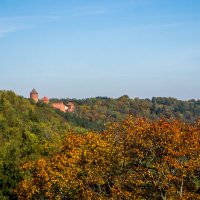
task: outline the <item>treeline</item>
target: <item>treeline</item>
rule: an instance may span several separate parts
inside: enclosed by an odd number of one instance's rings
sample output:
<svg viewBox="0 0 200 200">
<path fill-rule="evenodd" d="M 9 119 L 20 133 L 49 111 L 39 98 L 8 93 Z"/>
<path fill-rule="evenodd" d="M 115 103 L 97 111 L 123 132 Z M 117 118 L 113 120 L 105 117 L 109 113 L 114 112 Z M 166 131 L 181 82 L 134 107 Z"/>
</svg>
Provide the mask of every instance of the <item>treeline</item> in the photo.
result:
<svg viewBox="0 0 200 200">
<path fill-rule="evenodd" d="M 23 176 L 20 169 L 20 165 L 25 162 L 38 159 L 42 156 L 46 156 L 58 150 L 63 138 L 66 133 L 70 132 L 71 129 L 73 129 L 66 120 L 62 117 L 53 109 L 47 105 L 42 103 L 36 103 L 28 99 L 18 96 L 12 91 L 0 91 L 0 199 L 16 199 L 16 197 L 13 193 L 13 189 L 22 178 Z"/>
<path fill-rule="evenodd" d="M 200 100 L 190 100 L 186 101 L 178 100 L 174 98 L 158 97 L 154 97 L 150 100 L 151 99 L 138 99 L 140 98 L 131 99 L 126 95 L 116 99 L 104 97 L 100 97 L 84 99 L 61 99 L 66 103 L 70 101 L 75 103 L 76 109 L 74 113 L 69 113 L 65 114 L 66 119 L 72 122 L 78 126 L 93 130 L 104 130 L 105 126 L 112 122 L 120 121 L 125 119 L 127 115 L 131 115 L 137 117 L 142 117 L 151 120 L 162 118 L 170 118 L 179 119 L 186 122 L 194 122 L 200 118 Z"/>
</svg>

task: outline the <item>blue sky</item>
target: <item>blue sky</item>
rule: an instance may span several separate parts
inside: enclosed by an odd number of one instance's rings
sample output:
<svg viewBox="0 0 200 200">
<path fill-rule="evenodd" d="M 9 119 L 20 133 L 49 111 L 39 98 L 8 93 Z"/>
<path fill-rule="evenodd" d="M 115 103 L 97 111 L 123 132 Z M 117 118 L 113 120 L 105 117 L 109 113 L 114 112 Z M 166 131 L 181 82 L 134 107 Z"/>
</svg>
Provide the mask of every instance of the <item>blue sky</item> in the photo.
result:
<svg viewBox="0 0 200 200">
<path fill-rule="evenodd" d="M 34 88 L 43 96 L 63 98 L 81 98 L 101 96 L 118 97 L 126 94 L 130 97 L 149 98 L 156 96 L 174 97 L 180 99 L 200 99 L 200 0 L 102 0 L 98 1 L 86 0 L 7 0 L 0 0 L 0 89 L 13 90 L 18 94 L 28 97 L 30 91 Z"/>
</svg>

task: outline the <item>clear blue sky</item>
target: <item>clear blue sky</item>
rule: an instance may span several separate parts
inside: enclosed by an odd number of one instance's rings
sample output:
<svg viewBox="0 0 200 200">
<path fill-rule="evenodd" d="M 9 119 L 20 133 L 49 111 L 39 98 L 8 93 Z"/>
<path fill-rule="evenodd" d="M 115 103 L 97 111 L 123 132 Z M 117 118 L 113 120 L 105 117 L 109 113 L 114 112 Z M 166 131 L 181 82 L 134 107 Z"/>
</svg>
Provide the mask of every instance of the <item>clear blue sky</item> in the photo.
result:
<svg viewBox="0 0 200 200">
<path fill-rule="evenodd" d="M 101 96 L 118 97 L 126 94 L 130 97 L 149 98 L 156 96 L 174 97 L 180 99 L 200 99 L 200 0 L 102 0 L 96 1 L 90 0 L 0 0 L 0 89 L 13 90 L 18 94 L 27 97 L 33 87 L 39 92 L 41 98 L 45 95 L 49 97 L 78 98 Z"/>
</svg>

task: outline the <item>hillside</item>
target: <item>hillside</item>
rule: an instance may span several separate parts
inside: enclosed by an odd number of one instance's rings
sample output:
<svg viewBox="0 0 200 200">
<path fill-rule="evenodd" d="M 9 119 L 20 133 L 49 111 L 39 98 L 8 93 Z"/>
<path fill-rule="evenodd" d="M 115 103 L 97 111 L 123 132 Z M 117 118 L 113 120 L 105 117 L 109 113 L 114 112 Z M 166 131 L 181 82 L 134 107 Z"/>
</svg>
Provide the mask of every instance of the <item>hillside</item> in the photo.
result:
<svg viewBox="0 0 200 200">
<path fill-rule="evenodd" d="M 136 125 L 140 129 L 131 128 L 131 135 L 135 130 L 139 130 L 138 135 L 144 129 L 149 130 L 148 125 L 154 132 L 153 122 L 160 118 L 167 118 L 167 122 L 157 122 L 156 129 L 168 132 L 167 126 L 171 127 L 173 133 L 176 133 L 177 125 L 179 132 L 184 131 L 188 138 L 193 136 L 188 135 L 192 129 L 191 134 L 199 133 L 199 123 L 194 122 L 200 117 L 200 101 L 193 100 L 187 101 L 182 101 L 172 98 L 152 98 L 152 100 L 146 99 L 131 99 L 125 95 L 117 99 L 102 97 L 84 99 L 80 100 L 74 99 L 60 99 L 65 103 L 71 101 L 74 103 L 76 108 L 74 113 L 64 113 L 54 109 L 47 104 L 41 102 L 35 103 L 32 99 L 27 99 L 17 95 L 11 91 L 0 91 L 0 199 L 4 200 L 13 199 L 17 199 L 20 195 L 23 199 L 27 199 L 26 195 L 32 191 L 23 191 L 27 188 L 19 188 L 19 183 L 24 184 L 23 180 L 25 180 L 30 176 L 35 176 L 31 170 L 27 173 L 23 172 L 22 167 L 28 163 L 28 167 L 37 160 L 44 159 L 48 162 L 52 159 L 58 159 L 57 155 L 65 158 L 70 153 L 72 149 L 76 152 L 80 148 L 82 153 L 79 155 L 81 159 L 85 152 L 85 148 L 80 141 L 85 140 L 85 145 L 93 152 L 93 141 L 97 147 L 105 142 L 109 145 L 113 145 L 108 137 L 104 142 L 104 136 L 115 135 L 118 129 L 112 130 L 113 122 L 118 122 L 113 126 L 119 127 L 125 123 L 128 129 L 130 121 L 121 122 L 129 115 L 133 115 L 135 119 L 143 117 L 150 122 Z M 171 124 L 167 125 L 171 117 L 181 120 L 178 123 L 171 120 Z M 80 170 L 79 166 L 72 164 L 72 170 Z M 113 162 L 109 169 L 109 173 L 113 174 Z M 106 153 L 100 148 L 100 156 L 102 150 L 106 156 L 110 149 L 105 149 Z M 75 194 L 75 191 L 67 190 L 67 194 Z M 115 159 L 115 152 L 110 159 L 112 163 Z M 96 130 L 100 131 L 104 130 L 106 131 L 96 135 Z M 195 187 L 199 190 L 199 178 Z M 95 158 L 91 160 L 87 162 L 92 163 L 96 162 Z M 185 124 L 185 122 L 193 123 L 195 126 Z M 68 179 L 71 175 L 62 174 Z M 90 185 L 87 185 L 87 191 L 91 190 Z M 12 190 L 18 186 L 18 192 Z M 70 145 L 66 149 L 63 145 Z M 132 119 L 131 125 L 136 122 Z M 39 197 L 45 195 L 41 192 Z M 118 164 L 120 168 L 121 159 Z M 111 148 L 118 148 L 118 145 Z M 154 140 L 154 136 L 152 136 L 151 140 Z M 80 158 L 75 156 L 75 160 Z M 104 168 L 101 168 L 102 172 L 104 172 Z M 80 183 L 81 180 L 74 181 Z M 96 187 L 94 182 L 92 187 Z M 97 137 L 102 136 L 101 140 Z M 51 99 L 52 102 L 57 99 Z M 64 167 L 63 170 L 69 170 Z M 191 126 L 191 129 L 186 127 Z M 71 159 L 68 156 L 66 159 Z M 56 169 L 52 168 L 53 172 Z M 94 179 L 93 175 L 90 178 Z M 71 177 L 72 180 L 76 177 Z M 100 180 L 105 177 L 100 177 Z M 155 138 L 157 133 L 155 131 Z M 130 162 L 130 168 L 132 163 Z M 119 128 L 120 131 L 123 129 Z M 70 198 L 73 199 L 72 195 Z"/>
<path fill-rule="evenodd" d="M 38 103 L 37 104 L 29 99 L 18 96 L 12 91 L 0 91 L 0 199 L 7 196 L 12 197 L 11 190 L 22 177 L 19 167 L 23 162 L 37 159 L 41 156 L 48 155 L 52 153 L 57 151 L 64 135 L 69 132 L 73 129 L 62 116 L 61 116 L 53 109 L 46 104 Z"/>
<path fill-rule="evenodd" d="M 75 124 L 91 130 L 104 130 L 105 126 L 113 122 L 117 122 L 125 119 L 127 115 L 131 115 L 135 117 L 142 117 L 151 120 L 162 118 L 170 118 L 179 119 L 186 122 L 194 122 L 200 118 L 200 100 L 192 100 L 184 101 L 173 98 L 159 97 L 154 97 L 150 100 L 151 99 L 141 99 L 137 98 L 133 99 L 130 98 L 126 95 L 116 99 L 105 97 L 101 97 L 82 99 L 62 99 L 63 102 L 66 103 L 70 101 L 74 102 L 76 109 L 74 113 L 67 113 L 64 115 L 67 120 L 72 122 Z"/>
</svg>

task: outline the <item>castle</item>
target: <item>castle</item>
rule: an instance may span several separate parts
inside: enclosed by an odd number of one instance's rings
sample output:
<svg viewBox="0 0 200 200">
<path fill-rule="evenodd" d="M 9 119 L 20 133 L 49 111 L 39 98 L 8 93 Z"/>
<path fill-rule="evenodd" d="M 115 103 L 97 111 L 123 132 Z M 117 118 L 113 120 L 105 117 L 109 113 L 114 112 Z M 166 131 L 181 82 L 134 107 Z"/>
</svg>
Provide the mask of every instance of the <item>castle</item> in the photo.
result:
<svg viewBox="0 0 200 200">
<path fill-rule="evenodd" d="M 51 103 L 51 106 L 55 109 L 57 109 L 63 112 L 73 112 L 75 108 L 74 104 L 71 102 L 70 102 L 66 105 L 62 102 L 61 101 L 57 102 Z M 32 99 L 36 102 L 38 102 L 39 100 L 38 96 L 38 92 L 34 89 L 30 92 L 30 99 Z M 49 104 L 49 100 L 48 97 L 44 96 L 46 97 L 43 97 L 40 101 L 47 104 Z"/>
</svg>

